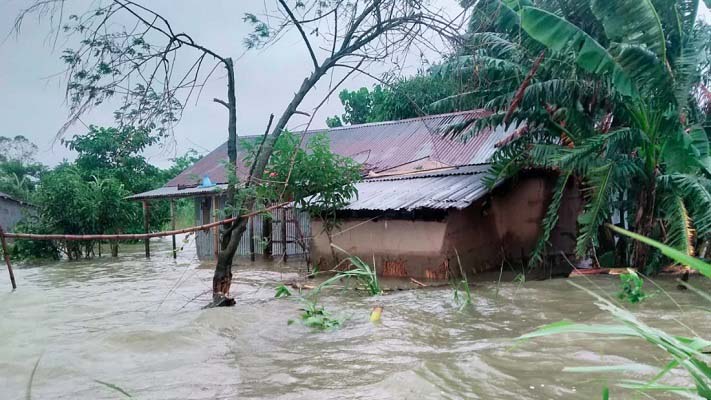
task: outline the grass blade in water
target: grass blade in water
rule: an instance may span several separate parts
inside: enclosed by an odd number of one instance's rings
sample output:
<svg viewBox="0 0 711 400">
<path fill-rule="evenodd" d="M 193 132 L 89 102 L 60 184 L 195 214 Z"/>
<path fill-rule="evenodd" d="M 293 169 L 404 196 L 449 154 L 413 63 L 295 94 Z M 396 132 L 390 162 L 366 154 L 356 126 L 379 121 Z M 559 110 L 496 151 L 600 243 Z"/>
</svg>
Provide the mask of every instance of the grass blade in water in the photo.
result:
<svg viewBox="0 0 711 400">
<path fill-rule="evenodd" d="M 118 386 L 111 383 L 95 379 L 93 379 L 93 381 L 111 389 L 118 392 L 122 394 L 126 397 L 128 398 L 132 398 L 132 396 L 126 391 Z"/>
</svg>

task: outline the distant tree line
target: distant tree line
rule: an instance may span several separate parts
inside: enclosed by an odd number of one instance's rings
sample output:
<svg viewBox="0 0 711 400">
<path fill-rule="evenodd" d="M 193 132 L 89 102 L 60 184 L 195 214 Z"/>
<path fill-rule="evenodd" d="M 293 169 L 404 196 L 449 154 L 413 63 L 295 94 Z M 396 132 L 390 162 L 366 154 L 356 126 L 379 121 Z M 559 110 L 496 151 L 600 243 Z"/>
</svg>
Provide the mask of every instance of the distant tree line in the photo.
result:
<svg viewBox="0 0 711 400">
<path fill-rule="evenodd" d="M 11 138 L 0 137 L 4 148 L 11 149 L 0 156 L 0 190 L 34 206 L 31 213 L 16 227 L 15 231 L 41 234 L 142 233 L 144 228 L 140 203 L 126 200 L 129 195 L 158 188 L 200 158 L 196 151 L 190 150 L 185 154 L 172 160 L 174 165 L 166 169 L 161 169 L 149 163 L 142 154 L 147 148 L 158 143 L 159 138 L 148 131 L 127 126 L 119 128 L 90 126 L 87 133 L 60 142 L 79 154 L 73 162 L 65 160 L 54 168 L 50 168 L 36 161 L 37 146 L 22 136 Z M 17 240 L 13 251 L 15 256 L 27 258 L 32 257 L 57 258 L 63 253 L 69 259 L 89 258 L 97 253 L 96 242 L 71 242 L 67 243 Z M 158 230 L 168 222 L 170 217 L 169 205 L 165 202 L 156 202 L 151 209 L 150 229 Z M 191 212 L 191 203 L 181 204 L 186 212 Z M 114 245 L 112 249 L 114 253 L 118 250 Z"/>
</svg>

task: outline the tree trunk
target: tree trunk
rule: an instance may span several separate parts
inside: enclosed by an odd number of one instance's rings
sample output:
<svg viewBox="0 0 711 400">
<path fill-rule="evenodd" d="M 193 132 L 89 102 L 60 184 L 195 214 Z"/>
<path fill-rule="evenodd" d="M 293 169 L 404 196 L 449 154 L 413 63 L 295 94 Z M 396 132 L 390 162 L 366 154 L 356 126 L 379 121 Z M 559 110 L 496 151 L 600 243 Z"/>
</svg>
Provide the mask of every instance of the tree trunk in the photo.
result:
<svg viewBox="0 0 711 400">
<path fill-rule="evenodd" d="M 641 191 L 638 206 L 638 212 L 635 219 L 635 225 L 637 233 L 647 237 L 651 236 L 654 223 L 656 195 L 656 174 L 653 174 L 650 184 L 645 187 L 648 188 Z M 649 246 L 639 241 L 634 242 L 631 266 L 643 271 L 647 264 L 650 250 Z"/>
<path fill-rule="evenodd" d="M 213 279 L 213 306 L 225 306 L 234 305 L 235 301 L 229 297 L 232 278 L 232 263 L 243 233 L 246 229 L 247 219 L 239 219 L 222 231 L 221 246 L 221 251 L 217 258 L 217 263 Z M 294 96 L 274 127 L 271 134 L 265 139 L 258 157 L 254 160 L 250 175 L 244 184 L 245 188 L 251 186 L 256 178 L 261 178 L 271 156 L 275 143 L 286 126 L 289 120 L 310 90 L 332 65 L 335 61 L 330 59 L 325 61 L 322 67 L 318 68 L 307 78 L 303 81 L 299 90 Z M 228 158 L 231 166 L 236 166 L 237 159 L 236 108 L 234 71 L 231 58 L 225 64 L 228 77 L 228 105 L 229 113 L 228 136 Z M 253 210 L 257 200 L 254 196 L 247 196 L 241 204 L 236 204 L 235 199 L 236 189 L 231 178 L 227 193 L 228 204 L 235 204 L 234 210 L 239 214 Z"/>
</svg>

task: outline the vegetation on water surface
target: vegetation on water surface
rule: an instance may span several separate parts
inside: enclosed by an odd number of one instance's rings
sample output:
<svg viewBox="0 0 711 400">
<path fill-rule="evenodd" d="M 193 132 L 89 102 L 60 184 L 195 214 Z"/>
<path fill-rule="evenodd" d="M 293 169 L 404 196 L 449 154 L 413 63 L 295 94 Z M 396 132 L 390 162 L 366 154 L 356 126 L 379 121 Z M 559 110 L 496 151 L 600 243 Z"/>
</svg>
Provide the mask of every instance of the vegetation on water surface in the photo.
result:
<svg viewBox="0 0 711 400">
<path fill-rule="evenodd" d="M 451 284 L 453 291 L 453 298 L 455 303 L 459 305 L 460 310 L 465 310 L 464 309 L 473 305 L 473 300 L 472 298 L 470 285 L 467 278 L 465 277 L 459 280 L 453 280 Z"/>
<path fill-rule="evenodd" d="M 665 391 L 692 398 L 691 394 L 695 393 L 704 398 L 711 399 L 711 357 L 707 354 L 711 346 L 711 341 L 700 337 L 689 337 L 672 335 L 643 323 L 631 313 L 590 290 L 573 282 L 568 282 L 595 298 L 595 304 L 602 310 L 611 314 L 622 325 L 580 324 L 563 321 L 544 326 L 533 332 L 519 337 L 525 339 L 567 333 L 585 333 L 618 336 L 627 336 L 640 338 L 664 350 L 672 360 L 658 370 L 654 377 L 648 381 L 620 379 L 617 386 L 643 392 Z M 620 228 L 610 226 L 618 232 L 656 248 L 675 261 L 696 270 L 710 278 L 711 265 L 671 247 Z M 694 388 L 660 383 L 675 368 L 683 368 L 694 382 Z M 635 365 L 628 366 L 590 367 L 567 367 L 563 371 L 584 373 L 597 372 L 605 372 L 634 371 Z"/>
<path fill-rule="evenodd" d="M 275 290 L 275 294 L 274 296 L 275 298 L 288 297 L 292 295 L 291 290 L 290 292 L 289 288 L 282 284 L 278 286 L 277 286 Z"/>
<path fill-rule="evenodd" d="M 303 298 L 301 301 L 303 305 L 301 319 L 302 322 L 305 326 L 321 330 L 330 330 L 339 328 L 345 320 L 333 317 L 330 313 L 325 310 L 323 306 L 319 306 L 315 301 Z"/>
<path fill-rule="evenodd" d="M 621 300 L 625 300 L 631 303 L 638 303 L 648 297 L 642 290 L 643 280 L 634 270 L 628 268 L 628 273 L 620 274 L 621 290 L 618 294 L 618 298 Z"/>
<path fill-rule="evenodd" d="M 335 269 L 335 275 L 321 283 L 315 290 L 315 293 L 319 293 L 322 289 L 330 286 L 337 282 L 345 281 L 346 287 L 352 279 L 371 296 L 375 296 L 383 293 L 379 283 L 375 266 L 371 266 L 356 256 L 349 256 L 339 265 L 346 265 L 346 269 Z M 332 246 L 345 253 L 346 252 L 333 244 Z"/>
<path fill-rule="evenodd" d="M 374 296 L 382 294 L 382 290 L 379 284 L 375 268 L 366 263 L 359 258 L 354 256 L 349 256 L 343 263 L 348 262 L 351 269 L 343 270 L 336 270 L 335 275 L 327 279 L 317 286 L 311 291 L 299 297 L 299 301 L 303 304 L 301 320 L 306 326 L 323 330 L 334 329 L 340 327 L 344 320 L 334 317 L 323 308 L 325 307 L 318 305 L 318 297 L 324 289 L 331 287 L 336 283 L 344 281 L 347 286 L 351 280 L 355 280 L 358 286 L 357 287 L 363 288 L 369 295 Z M 276 287 L 275 292 L 275 298 L 287 297 L 291 296 L 291 291 L 283 284 Z M 293 320 L 288 320 L 289 324 L 293 323 Z"/>
</svg>

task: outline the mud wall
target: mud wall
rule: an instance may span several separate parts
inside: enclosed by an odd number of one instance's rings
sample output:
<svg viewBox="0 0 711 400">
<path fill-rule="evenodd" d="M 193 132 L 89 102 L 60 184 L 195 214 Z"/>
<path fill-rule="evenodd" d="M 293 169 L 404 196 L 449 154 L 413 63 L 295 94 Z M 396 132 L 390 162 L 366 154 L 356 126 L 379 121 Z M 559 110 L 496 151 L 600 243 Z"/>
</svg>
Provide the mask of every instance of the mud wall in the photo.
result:
<svg viewBox="0 0 711 400">
<path fill-rule="evenodd" d="M 401 276 L 426 277 L 426 269 L 436 269 L 443 262 L 442 253 L 447 221 L 433 221 L 386 219 L 369 220 L 365 219 L 352 219 L 343 221 L 333 234 L 333 243 L 370 264 L 375 256 L 376 267 L 380 274 L 387 276 Z M 330 269 L 336 264 L 333 260 L 328 237 L 324 232 L 322 222 L 312 218 L 312 260 L 319 265 L 321 269 Z"/>
<path fill-rule="evenodd" d="M 503 261 L 514 263 L 526 263 L 540 232 L 540 224 L 551 198 L 551 192 L 556 180 L 555 176 L 537 176 L 533 175 L 513 180 L 495 189 L 492 194 L 476 202 L 464 210 L 450 210 L 443 221 L 436 221 L 379 219 L 370 221 L 366 218 L 352 218 L 345 220 L 334 235 L 333 243 L 368 262 L 372 262 L 374 255 L 378 271 L 385 276 L 408 276 L 417 278 L 446 279 L 448 270 L 459 271 L 459 261 L 467 274 L 498 269 Z M 561 250 L 568 254 L 572 253 L 576 228 L 576 220 L 581 201 L 577 187 L 571 183 L 564 194 L 557 226 L 551 236 L 549 253 L 557 255 Z M 324 268 L 334 265 L 327 236 L 323 232 L 322 223 L 312 219 L 312 230 L 314 237 L 312 244 L 312 259 Z"/>
</svg>

